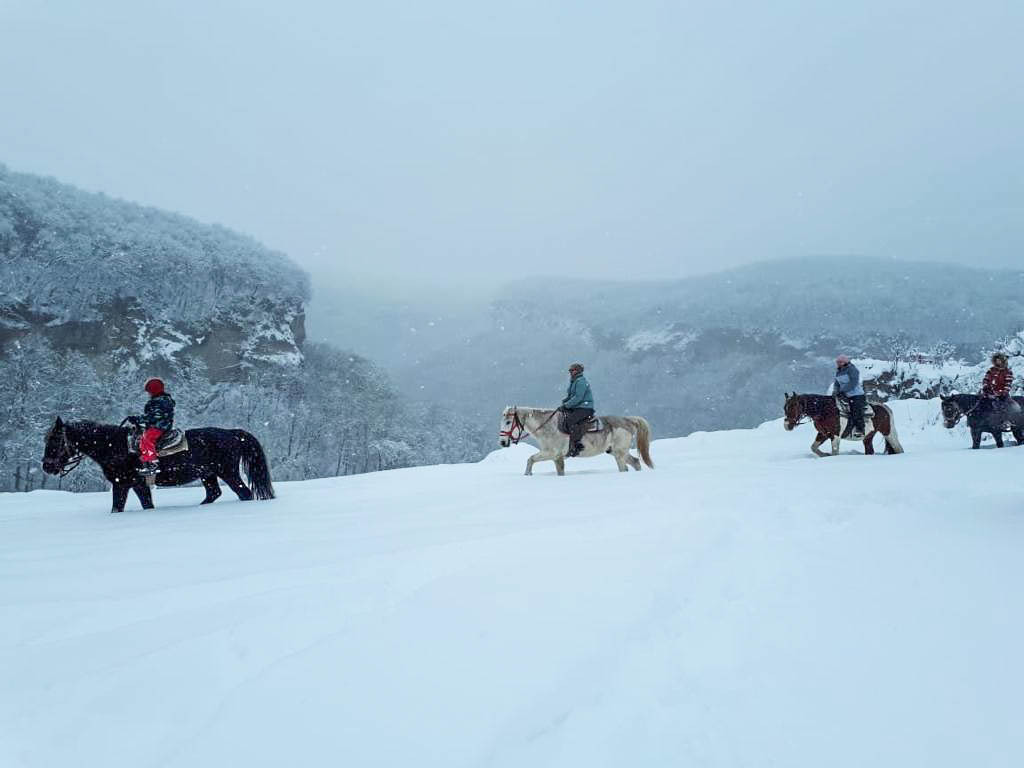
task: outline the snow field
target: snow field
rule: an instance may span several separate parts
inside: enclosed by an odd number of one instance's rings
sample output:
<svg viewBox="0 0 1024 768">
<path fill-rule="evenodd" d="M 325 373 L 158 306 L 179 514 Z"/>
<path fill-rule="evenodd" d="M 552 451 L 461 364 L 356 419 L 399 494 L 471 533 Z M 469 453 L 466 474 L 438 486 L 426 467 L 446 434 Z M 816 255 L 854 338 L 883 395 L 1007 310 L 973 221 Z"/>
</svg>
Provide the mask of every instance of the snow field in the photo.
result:
<svg viewBox="0 0 1024 768">
<path fill-rule="evenodd" d="M 564 479 L 547 463 L 522 477 L 528 445 L 497 452 L 477 465 L 439 466 L 277 486 L 278 500 L 243 504 L 227 498 L 200 509 L 201 489 L 156 490 L 158 510 L 109 515 L 109 494 L 0 494 L 0 765 L 7 766 L 623 766 L 1017 766 L 1022 758 L 1024 666 L 1020 661 L 1024 450 L 969 450 L 965 433 L 941 429 L 936 401 L 892 404 L 906 454 L 894 457 L 850 455 L 860 444 L 845 442 L 838 458 L 810 457 L 811 427 L 785 433 L 780 423 L 654 442 L 655 470 L 619 475 L 610 456 L 569 462 Z"/>
</svg>

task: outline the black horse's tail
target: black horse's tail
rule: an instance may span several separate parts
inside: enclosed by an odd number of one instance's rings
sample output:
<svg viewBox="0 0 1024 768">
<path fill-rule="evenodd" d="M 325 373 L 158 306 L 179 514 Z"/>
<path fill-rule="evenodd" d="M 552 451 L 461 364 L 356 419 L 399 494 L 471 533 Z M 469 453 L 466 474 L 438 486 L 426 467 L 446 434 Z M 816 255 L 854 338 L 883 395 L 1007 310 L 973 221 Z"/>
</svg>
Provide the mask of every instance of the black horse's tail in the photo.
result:
<svg viewBox="0 0 1024 768">
<path fill-rule="evenodd" d="M 241 444 L 241 462 L 255 498 L 259 500 L 274 499 L 275 495 L 265 454 L 259 441 L 251 434 L 244 430 L 234 430 Z"/>
</svg>

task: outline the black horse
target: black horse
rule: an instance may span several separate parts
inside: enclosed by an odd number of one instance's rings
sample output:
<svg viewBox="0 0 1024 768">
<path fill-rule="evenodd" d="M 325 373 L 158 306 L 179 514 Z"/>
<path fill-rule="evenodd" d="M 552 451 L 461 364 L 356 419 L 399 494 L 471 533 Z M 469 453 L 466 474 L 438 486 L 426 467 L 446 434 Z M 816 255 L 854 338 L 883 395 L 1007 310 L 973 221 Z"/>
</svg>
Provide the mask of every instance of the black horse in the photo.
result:
<svg viewBox="0 0 1024 768">
<path fill-rule="evenodd" d="M 246 431 L 214 428 L 186 430 L 189 450 L 161 458 L 155 484 L 162 486 L 175 486 L 201 479 L 207 494 L 202 504 L 213 503 L 221 494 L 217 478 L 223 479 L 242 501 L 271 499 L 275 496 L 264 451 L 256 438 Z M 44 471 L 56 475 L 65 475 L 76 467 L 85 455 L 98 463 L 112 486 L 113 499 L 112 512 L 123 512 L 129 490 L 134 490 L 144 509 L 154 508 L 150 488 L 139 473 L 140 463 L 138 456 L 128 451 L 128 440 L 131 430 L 126 427 L 102 424 L 85 421 L 65 423 L 58 417 L 47 435 L 43 464 Z M 239 470 L 241 463 L 253 489 L 243 483 Z"/>
<path fill-rule="evenodd" d="M 1018 397 L 1013 398 L 1022 408 L 1021 412 L 1004 414 L 997 412 L 985 398 L 975 394 L 960 394 L 941 397 L 941 405 L 945 428 L 951 429 L 966 415 L 972 439 L 972 448 L 979 449 L 983 433 L 989 432 L 993 437 L 998 448 L 1004 447 L 1003 437 L 1004 425 L 1008 419 L 1011 426 L 1011 431 L 1018 445 L 1024 444 L 1024 398 Z"/>
</svg>

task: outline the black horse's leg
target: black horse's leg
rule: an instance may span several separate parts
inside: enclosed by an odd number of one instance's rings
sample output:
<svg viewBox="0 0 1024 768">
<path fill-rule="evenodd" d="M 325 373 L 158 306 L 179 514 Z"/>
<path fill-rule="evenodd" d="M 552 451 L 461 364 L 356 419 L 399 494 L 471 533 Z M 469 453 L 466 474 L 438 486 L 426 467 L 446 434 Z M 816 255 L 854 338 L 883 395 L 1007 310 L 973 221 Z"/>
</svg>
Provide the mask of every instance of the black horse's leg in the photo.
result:
<svg viewBox="0 0 1024 768">
<path fill-rule="evenodd" d="M 1002 431 L 1000 427 L 994 427 L 991 433 L 995 441 L 997 448 L 1003 448 L 1004 446 Z"/>
<path fill-rule="evenodd" d="M 250 489 L 246 486 L 242 480 L 237 467 L 223 470 L 220 476 L 224 481 L 236 494 L 240 500 L 245 501 L 252 500 L 253 495 Z"/>
<path fill-rule="evenodd" d="M 143 509 L 153 509 L 154 505 L 152 499 L 151 489 L 145 481 L 141 479 L 133 483 L 132 487 L 141 504 Z"/>
<path fill-rule="evenodd" d="M 112 494 L 113 496 L 111 513 L 119 513 L 124 511 L 125 506 L 129 489 L 129 485 L 124 483 L 114 483 L 112 487 Z"/>
<path fill-rule="evenodd" d="M 201 480 L 206 490 L 206 497 L 200 504 L 209 504 L 214 502 L 222 493 L 219 486 L 216 475 L 212 475 Z"/>
<path fill-rule="evenodd" d="M 1024 429 L 1015 425 L 1012 430 L 1012 433 L 1018 446 L 1024 444 Z"/>
<path fill-rule="evenodd" d="M 979 426 L 970 426 L 972 441 L 972 449 L 979 449 L 981 441 L 982 432 Z"/>
</svg>

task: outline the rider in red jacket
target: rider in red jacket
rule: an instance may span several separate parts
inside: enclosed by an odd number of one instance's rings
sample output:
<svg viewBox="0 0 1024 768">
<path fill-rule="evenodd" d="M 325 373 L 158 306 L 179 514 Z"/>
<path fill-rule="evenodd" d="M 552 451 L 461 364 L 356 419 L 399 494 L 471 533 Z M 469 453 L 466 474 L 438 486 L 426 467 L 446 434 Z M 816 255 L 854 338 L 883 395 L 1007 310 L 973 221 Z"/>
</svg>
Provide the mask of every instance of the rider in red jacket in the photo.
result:
<svg viewBox="0 0 1024 768">
<path fill-rule="evenodd" d="M 981 394 L 983 397 L 987 398 L 996 413 L 1006 419 L 1020 412 L 1020 408 L 1014 400 L 1009 396 L 1013 382 L 1013 373 L 1008 364 L 1008 358 L 1003 352 L 997 352 L 991 357 L 992 365 L 984 377 Z"/>
<path fill-rule="evenodd" d="M 137 420 L 145 429 L 140 441 L 139 449 L 141 466 L 139 472 L 143 476 L 155 475 L 158 471 L 157 443 L 164 433 L 173 427 L 173 423 L 175 402 L 165 390 L 163 381 L 158 378 L 149 378 L 143 387 L 150 397 L 145 407 L 143 416 Z"/>
</svg>

